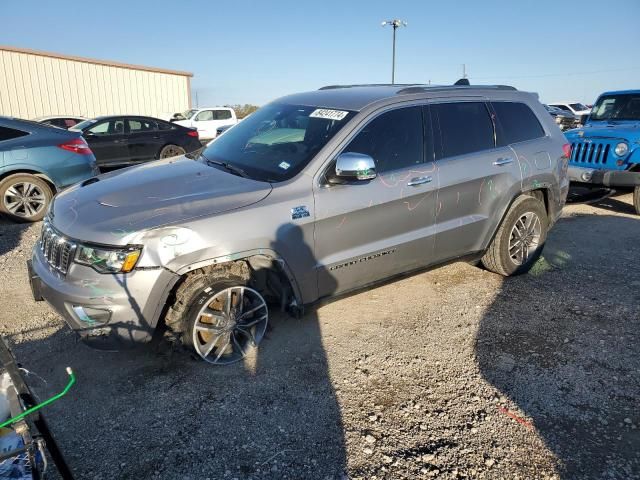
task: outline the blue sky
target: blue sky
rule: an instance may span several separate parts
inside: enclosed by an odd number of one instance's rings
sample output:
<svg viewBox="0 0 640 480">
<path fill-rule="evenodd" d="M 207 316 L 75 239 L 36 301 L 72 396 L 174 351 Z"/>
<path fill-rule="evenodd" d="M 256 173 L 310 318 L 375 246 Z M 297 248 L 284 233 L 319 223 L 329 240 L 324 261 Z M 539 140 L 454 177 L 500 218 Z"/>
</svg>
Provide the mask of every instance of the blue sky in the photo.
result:
<svg viewBox="0 0 640 480">
<path fill-rule="evenodd" d="M 542 101 L 577 100 L 591 104 L 601 91 L 640 87 L 640 27 L 640 0 L 585 0 L 573 2 L 539 0 L 531 2 L 493 0 L 436 2 L 432 1 L 324 0 L 320 2 L 277 0 L 254 2 L 248 0 L 218 1 L 177 0 L 86 2 L 11 1 L 0 0 L 0 44 L 194 72 L 193 91 L 200 104 L 250 103 L 261 104 L 288 93 L 313 89 L 326 84 L 390 82 L 391 62 L 391 29 L 379 26 L 382 19 L 399 18 L 407 21 L 409 26 L 398 31 L 396 83 L 425 82 L 452 83 L 460 77 L 465 62 L 472 83 L 503 83 L 539 93 Z"/>
</svg>

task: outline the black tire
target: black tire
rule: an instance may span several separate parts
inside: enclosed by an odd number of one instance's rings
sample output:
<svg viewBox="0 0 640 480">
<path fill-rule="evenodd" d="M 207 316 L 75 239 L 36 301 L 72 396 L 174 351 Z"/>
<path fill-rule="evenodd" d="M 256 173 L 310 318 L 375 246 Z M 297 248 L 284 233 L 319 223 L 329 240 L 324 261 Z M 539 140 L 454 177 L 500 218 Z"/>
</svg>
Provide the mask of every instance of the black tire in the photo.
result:
<svg viewBox="0 0 640 480">
<path fill-rule="evenodd" d="M 640 186 L 636 186 L 633 193 L 633 203 L 635 210 L 636 214 L 640 215 Z"/>
<path fill-rule="evenodd" d="M 185 149 L 177 145 L 172 144 L 168 144 L 163 147 L 160 151 L 158 155 L 158 159 L 163 159 L 183 155 L 187 152 Z"/>
<path fill-rule="evenodd" d="M 53 196 L 53 191 L 49 184 L 44 180 L 34 175 L 28 174 L 14 174 L 6 177 L 0 183 L 0 212 L 4 213 L 14 220 L 20 222 L 35 222 L 43 219 Z M 34 188 L 29 192 L 25 189 L 25 185 L 29 185 Z M 25 197 L 20 196 L 16 197 L 13 193 L 23 194 L 28 193 Z M 22 198 L 30 200 L 23 203 Z M 20 199 L 17 206 L 16 201 L 19 197 Z"/>
<path fill-rule="evenodd" d="M 165 325 L 179 336 L 182 344 L 194 353 L 208 361 L 199 350 L 193 339 L 198 339 L 198 332 L 194 332 L 195 326 L 200 316 L 201 309 L 212 301 L 217 294 L 229 288 L 236 287 L 247 287 L 249 283 L 249 270 L 245 263 L 237 263 L 217 267 L 201 269 L 189 274 L 175 292 L 175 300 L 168 310 L 165 316 Z M 260 330 L 252 334 L 252 346 L 256 346 L 265 334 L 267 320 L 260 326 Z M 230 356 L 211 363 L 226 364 L 241 360 L 246 352 L 241 347 L 242 355 Z M 264 313 L 268 313 L 266 303 Z"/>
<path fill-rule="evenodd" d="M 545 243 L 548 230 L 548 219 L 544 203 L 535 197 L 527 196 L 521 196 L 516 199 L 505 216 L 493 240 L 481 260 L 485 268 L 495 273 L 505 276 L 517 275 L 528 272 L 541 255 Z M 538 217 L 540 224 L 539 239 L 534 251 L 530 252 L 524 262 L 518 263 L 511 256 L 509 250 L 509 244 L 516 223 L 526 215 L 534 213 Z"/>
</svg>

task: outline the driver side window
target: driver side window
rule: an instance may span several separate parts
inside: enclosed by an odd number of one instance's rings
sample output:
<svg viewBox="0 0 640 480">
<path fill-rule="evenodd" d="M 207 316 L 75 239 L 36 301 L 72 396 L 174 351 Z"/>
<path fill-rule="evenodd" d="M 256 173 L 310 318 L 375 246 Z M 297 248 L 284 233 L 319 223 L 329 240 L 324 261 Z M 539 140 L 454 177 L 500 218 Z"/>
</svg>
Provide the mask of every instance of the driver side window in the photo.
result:
<svg viewBox="0 0 640 480">
<path fill-rule="evenodd" d="M 424 133 L 422 107 L 416 106 L 397 109 L 383 113 L 368 123 L 342 152 L 348 152 L 365 154 L 370 156 L 375 160 L 377 173 L 382 173 L 419 165 L 424 162 Z"/>
<path fill-rule="evenodd" d="M 198 114 L 195 119 L 197 121 L 209 121 L 213 120 L 213 111 L 209 110 L 206 110 L 199 113 Z"/>
</svg>

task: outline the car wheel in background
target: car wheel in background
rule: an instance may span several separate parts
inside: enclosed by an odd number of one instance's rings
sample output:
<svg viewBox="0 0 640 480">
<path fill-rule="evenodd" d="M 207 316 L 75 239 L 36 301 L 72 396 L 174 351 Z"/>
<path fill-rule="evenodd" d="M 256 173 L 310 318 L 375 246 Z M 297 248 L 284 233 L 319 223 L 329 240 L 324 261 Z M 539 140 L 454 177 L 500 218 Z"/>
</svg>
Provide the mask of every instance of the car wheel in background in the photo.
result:
<svg viewBox="0 0 640 480">
<path fill-rule="evenodd" d="M 635 208 L 636 213 L 640 215 L 640 186 L 636 186 L 633 193 L 633 204 Z"/>
<path fill-rule="evenodd" d="M 218 365 L 226 365 L 242 360 L 251 349 L 257 346 L 264 336 L 268 322 L 268 306 L 260 293 L 247 285 L 246 277 L 227 270 L 208 271 L 200 270 L 189 275 L 177 290 L 174 303 L 165 316 L 165 324 L 173 331 L 180 334 L 184 345 L 193 349 L 198 356 L 207 362 Z"/>
<path fill-rule="evenodd" d="M 52 188 L 42 179 L 33 175 L 27 174 L 13 174 L 0 181 L 0 212 L 5 213 L 15 220 L 33 222 L 41 220 L 46 213 L 49 204 L 53 196 Z"/>
<path fill-rule="evenodd" d="M 530 270 L 541 254 L 545 243 L 548 229 L 548 220 L 544 204 L 538 198 L 527 196 L 521 196 L 515 200 L 505 217 L 482 260 L 483 265 L 489 270 L 504 276 L 515 275 L 525 273 Z"/>
<path fill-rule="evenodd" d="M 186 153 L 185 149 L 176 145 L 171 144 L 164 146 L 161 150 L 159 154 L 159 159 L 169 158 L 182 155 Z"/>
</svg>

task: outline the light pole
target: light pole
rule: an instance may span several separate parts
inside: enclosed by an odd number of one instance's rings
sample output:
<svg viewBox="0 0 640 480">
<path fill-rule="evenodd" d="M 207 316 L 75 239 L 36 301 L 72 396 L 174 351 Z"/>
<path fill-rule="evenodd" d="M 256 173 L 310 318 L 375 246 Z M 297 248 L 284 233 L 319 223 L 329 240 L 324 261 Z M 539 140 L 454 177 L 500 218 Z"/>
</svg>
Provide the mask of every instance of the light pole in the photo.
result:
<svg viewBox="0 0 640 480">
<path fill-rule="evenodd" d="M 382 22 L 381 24 L 383 27 L 389 25 L 393 26 L 393 42 L 392 65 L 392 79 L 391 83 L 394 84 L 395 82 L 395 61 L 396 39 L 396 30 L 400 27 L 404 26 L 405 27 L 407 26 L 407 22 L 397 19 L 393 19 L 391 20 L 387 20 Z"/>
</svg>

